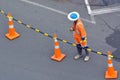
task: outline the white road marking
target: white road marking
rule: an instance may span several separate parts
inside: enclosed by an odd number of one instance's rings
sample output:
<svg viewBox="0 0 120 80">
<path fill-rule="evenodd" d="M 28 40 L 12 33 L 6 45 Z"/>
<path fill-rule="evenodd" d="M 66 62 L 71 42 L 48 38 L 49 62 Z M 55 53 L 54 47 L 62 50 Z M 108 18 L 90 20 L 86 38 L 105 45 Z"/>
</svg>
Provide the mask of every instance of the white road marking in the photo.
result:
<svg viewBox="0 0 120 80">
<path fill-rule="evenodd" d="M 58 10 L 48 7 L 38 3 L 27 0 L 20 0 L 23 2 L 28 3 L 33 5 L 38 6 L 51 11 L 64 15 L 66 15 L 67 17 L 68 13 Z M 90 23 L 95 24 L 93 22 L 84 18 L 81 18 L 82 20 L 87 22 Z"/>
<path fill-rule="evenodd" d="M 92 10 L 89 4 L 88 0 L 85 0 L 85 3 L 87 7 L 88 13 L 88 14 L 92 15 L 90 14 L 95 15 L 97 15 L 102 14 L 115 12 L 120 11 L 120 6 L 112 7 L 107 8 L 99 9 Z"/>
<path fill-rule="evenodd" d="M 120 11 L 120 6 L 115 6 L 117 7 L 113 7 L 101 9 L 92 10 L 92 14 L 94 15 L 98 15 L 107 13 L 111 13 Z"/>
<path fill-rule="evenodd" d="M 88 0 L 85 0 L 86 8 L 87 6 L 88 14 L 90 15 L 92 23 L 96 24 L 94 23 L 96 23 L 94 16 L 93 14 L 92 16 L 92 11 L 89 3 Z"/>
<path fill-rule="evenodd" d="M 41 7 L 45 9 L 52 10 L 50 11 L 56 12 L 60 14 L 67 15 L 67 13 L 54 9 L 40 4 L 27 0 L 20 0 L 22 1 L 33 5 Z"/>
<path fill-rule="evenodd" d="M 95 22 L 94 15 L 98 15 L 107 13 L 111 13 L 120 11 L 120 6 L 112 7 L 108 8 L 98 9 L 92 10 L 88 1 L 89 0 L 85 0 L 86 8 L 87 6 L 88 14 L 90 15 L 92 23 L 93 22 Z M 118 14 L 118 16 L 119 16 L 119 15 Z"/>
<path fill-rule="evenodd" d="M 85 2 L 88 12 L 88 14 L 91 14 L 92 11 L 89 3 L 88 0 L 85 0 Z"/>
</svg>

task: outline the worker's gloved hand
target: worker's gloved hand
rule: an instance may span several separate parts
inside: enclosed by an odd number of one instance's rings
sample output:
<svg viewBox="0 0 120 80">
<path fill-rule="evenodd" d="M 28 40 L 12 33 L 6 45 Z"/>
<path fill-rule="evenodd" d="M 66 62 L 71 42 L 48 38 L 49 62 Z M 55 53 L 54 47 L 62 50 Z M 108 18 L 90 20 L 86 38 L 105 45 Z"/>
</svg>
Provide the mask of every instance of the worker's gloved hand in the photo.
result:
<svg viewBox="0 0 120 80">
<path fill-rule="evenodd" d="M 82 46 L 83 50 L 84 49 L 90 48 L 87 46 Z"/>
<path fill-rule="evenodd" d="M 68 30 L 73 31 L 73 27 L 69 27 L 71 28 Z"/>
<path fill-rule="evenodd" d="M 85 37 L 82 37 L 81 40 L 84 41 L 85 39 Z"/>
<path fill-rule="evenodd" d="M 86 46 L 83 48 L 87 48 L 86 49 L 90 47 Z"/>
</svg>

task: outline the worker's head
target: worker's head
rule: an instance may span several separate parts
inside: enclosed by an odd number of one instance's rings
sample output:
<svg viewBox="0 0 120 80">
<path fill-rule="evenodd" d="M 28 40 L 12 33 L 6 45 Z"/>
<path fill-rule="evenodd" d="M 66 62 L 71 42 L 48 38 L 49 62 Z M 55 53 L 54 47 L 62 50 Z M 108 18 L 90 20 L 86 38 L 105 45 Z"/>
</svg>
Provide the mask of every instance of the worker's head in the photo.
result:
<svg viewBox="0 0 120 80">
<path fill-rule="evenodd" d="M 75 12 L 70 12 L 67 17 L 69 17 L 67 18 L 71 21 L 75 21 L 78 20 L 79 16 L 80 17 L 79 13 L 74 11 Z"/>
</svg>

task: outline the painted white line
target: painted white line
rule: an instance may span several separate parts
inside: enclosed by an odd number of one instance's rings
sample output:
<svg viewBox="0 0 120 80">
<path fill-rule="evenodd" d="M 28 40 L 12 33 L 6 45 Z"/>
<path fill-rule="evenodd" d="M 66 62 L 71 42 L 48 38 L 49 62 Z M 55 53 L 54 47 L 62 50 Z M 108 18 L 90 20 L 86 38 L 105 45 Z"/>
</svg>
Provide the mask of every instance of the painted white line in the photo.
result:
<svg viewBox="0 0 120 80">
<path fill-rule="evenodd" d="M 116 6 L 118 7 L 114 7 L 101 9 L 92 10 L 92 14 L 94 15 L 98 15 L 107 13 L 111 13 L 120 11 L 120 6 Z"/>
<path fill-rule="evenodd" d="M 90 15 L 91 19 L 92 22 L 95 23 L 94 15 L 98 15 L 107 13 L 111 13 L 120 11 L 120 6 L 113 7 L 100 9 L 92 10 L 88 1 L 89 0 L 85 0 L 86 8 L 87 6 L 88 14 Z M 119 16 L 119 15 L 118 14 L 118 16 Z"/>
<path fill-rule="evenodd" d="M 33 5 L 38 6 L 51 11 L 64 15 L 66 15 L 67 17 L 68 13 L 58 10 L 48 7 L 38 3 L 27 0 L 20 0 L 23 2 L 28 3 Z M 93 22 L 88 20 L 84 18 L 81 18 L 82 20 L 87 22 L 90 23 L 95 24 Z"/>
<path fill-rule="evenodd" d="M 41 7 L 45 9 L 52 10 L 50 11 L 56 12 L 60 14 L 67 15 L 67 13 L 54 9 L 40 4 L 27 0 L 20 0 L 22 1 L 33 5 Z"/>
<path fill-rule="evenodd" d="M 83 21 L 85 21 L 89 23 L 96 24 L 94 21 L 91 21 L 87 19 L 80 17 Z"/>
<path fill-rule="evenodd" d="M 95 24 L 96 24 L 96 22 L 94 16 L 93 14 L 92 16 L 92 11 L 89 3 L 88 0 L 85 0 L 86 8 L 87 6 L 88 14 L 90 15 L 92 23 Z"/>
<path fill-rule="evenodd" d="M 92 11 L 88 1 L 89 0 L 85 0 L 85 2 L 88 12 L 88 14 L 91 14 Z"/>
</svg>

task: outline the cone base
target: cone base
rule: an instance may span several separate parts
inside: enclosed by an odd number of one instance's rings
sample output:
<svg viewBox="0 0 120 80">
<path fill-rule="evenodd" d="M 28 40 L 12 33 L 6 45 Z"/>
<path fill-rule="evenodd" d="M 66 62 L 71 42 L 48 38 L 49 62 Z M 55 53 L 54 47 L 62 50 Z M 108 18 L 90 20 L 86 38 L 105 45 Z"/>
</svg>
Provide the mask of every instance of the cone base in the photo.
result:
<svg viewBox="0 0 120 80">
<path fill-rule="evenodd" d="M 61 54 L 61 56 L 56 58 L 56 56 L 54 54 L 51 58 L 51 59 L 59 62 L 64 58 L 65 58 L 66 55 L 65 54 Z"/>
<path fill-rule="evenodd" d="M 114 79 L 118 77 L 118 72 L 116 71 L 115 70 L 113 75 L 109 75 L 108 71 L 106 71 L 105 76 L 105 78 L 109 78 Z"/>
<path fill-rule="evenodd" d="M 11 35 L 8 33 L 4 35 L 9 39 L 12 40 L 20 36 L 20 33 L 19 35 L 16 31 L 14 35 Z"/>
</svg>

